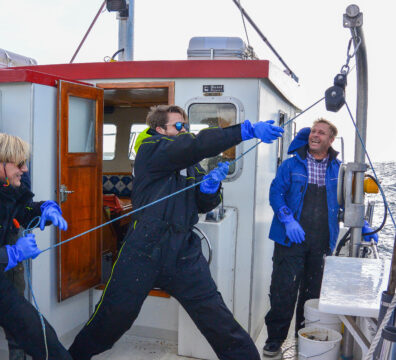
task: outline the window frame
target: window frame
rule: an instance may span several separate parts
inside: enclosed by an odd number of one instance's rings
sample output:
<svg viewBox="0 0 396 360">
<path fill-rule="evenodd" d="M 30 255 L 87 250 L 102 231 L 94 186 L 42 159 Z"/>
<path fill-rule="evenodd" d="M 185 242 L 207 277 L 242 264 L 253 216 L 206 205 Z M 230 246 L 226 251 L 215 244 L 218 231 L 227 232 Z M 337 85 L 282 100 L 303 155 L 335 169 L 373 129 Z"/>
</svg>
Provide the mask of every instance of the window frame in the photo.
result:
<svg viewBox="0 0 396 360">
<path fill-rule="evenodd" d="M 236 110 L 236 120 L 235 125 L 241 123 L 241 119 L 245 120 L 245 112 L 244 107 L 241 101 L 234 97 L 226 96 L 222 96 L 210 97 L 203 96 L 199 97 L 194 97 L 187 101 L 184 108 L 187 114 L 189 115 L 189 110 L 192 105 L 197 104 L 231 104 L 235 106 Z M 232 174 L 227 176 L 224 182 L 229 182 L 234 181 L 241 175 L 243 167 L 243 157 L 237 161 L 235 167 L 235 172 Z M 243 150 L 243 145 L 242 143 L 236 146 L 235 157 L 238 158 L 242 154 Z"/>
<path fill-rule="evenodd" d="M 118 128 L 117 124 L 111 123 L 104 123 L 103 126 L 103 148 L 102 161 L 114 161 L 116 158 L 117 142 L 117 138 Z M 111 159 L 105 159 L 103 158 L 105 153 L 104 150 L 104 143 L 105 135 L 104 130 L 106 125 L 113 125 L 115 128 L 115 133 L 114 150 L 114 157 Z"/>
</svg>

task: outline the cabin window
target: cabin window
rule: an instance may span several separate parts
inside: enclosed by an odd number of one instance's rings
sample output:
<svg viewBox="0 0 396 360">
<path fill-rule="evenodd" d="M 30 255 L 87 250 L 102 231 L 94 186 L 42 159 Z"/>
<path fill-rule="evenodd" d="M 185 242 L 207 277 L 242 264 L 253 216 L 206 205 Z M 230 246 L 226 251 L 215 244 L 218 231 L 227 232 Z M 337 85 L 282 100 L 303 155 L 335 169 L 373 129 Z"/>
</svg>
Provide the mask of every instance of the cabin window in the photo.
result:
<svg viewBox="0 0 396 360">
<path fill-rule="evenodd" d="M 145 124 L 132 124 L 130 131 L 128 156 L 130 160 L 135 160 L 136 154 L 134 148 L 136 141 L 137 138 L 141 132 L 145 130 L 148 126 Z"/>
<path fill-rule="evenodd" d="M 230 103 L 194 103 L 189 106 L 188 113 L 190 125 L 190 131 L 195 134 L 205 128 L 212 127 L 226 127 L 234 125 L 237 123 L 237 109 L 235 105 Z M 235 160 L 236 147 L 233 147 L 214 157 L 208 159 L 204 159 L 200 164 L 207 172 L 215 168 L 219 162 L 230 161 Z M 236 172 L 235 163 L 231 163 L 229 170 L 229 175 L 230 175 Z"/>
<path fill-rule="evenodd" d="M 95 152 L 95 135 L 96 101 L 88 98 L 81 98 L 74 96 L 69 96 L 69 107 L 68 130 L 68 153 L 90 153 Z"/>
<path fill-rule="evenodd" d="M 103 160 L 113 160 L 115 157 L 116 139 L 117 129 L 116 125 L 112 124 L 104 124 L 103 127 Z"/>
</svg>

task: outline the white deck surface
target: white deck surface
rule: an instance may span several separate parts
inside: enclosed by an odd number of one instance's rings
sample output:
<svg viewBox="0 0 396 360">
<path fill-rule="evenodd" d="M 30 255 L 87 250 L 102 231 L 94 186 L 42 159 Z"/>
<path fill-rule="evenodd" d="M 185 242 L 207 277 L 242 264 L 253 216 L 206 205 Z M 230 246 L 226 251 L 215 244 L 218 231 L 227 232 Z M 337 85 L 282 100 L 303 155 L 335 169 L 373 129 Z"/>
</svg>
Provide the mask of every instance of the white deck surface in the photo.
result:
<svg viewBox="0 0 396 360">
<path fill-rule="evenodd" d="M 93 357 L 93 360 L 166 360 L 191 360 L 194 358 L 188 357 L 177 356 L 177 342 L 166 341 L 162 340 L 152 339 L 134 336 L 127 333 L 114 345 L 113 348 L 99 355 Z M 256 342 L 257 348 L 263 359 L 271 359 L 278 360 L 282 359 L 288 360 L 297 359 L 296 340 L 294 337 L 294 319 L 289 330 L 289 337 L 282 346 L 283 352 L 283 359 L 282 354 L 276 357 L 268 358 L 262 355 L 262 351 L 267 335 L 266 326 L 264 326 Z M 70 346 L 75 334 L 71 334 L 67 337 L 61 340 L 66 347 Z M 0 352 L 0 359 L 3 359 Z"/>
</svg>

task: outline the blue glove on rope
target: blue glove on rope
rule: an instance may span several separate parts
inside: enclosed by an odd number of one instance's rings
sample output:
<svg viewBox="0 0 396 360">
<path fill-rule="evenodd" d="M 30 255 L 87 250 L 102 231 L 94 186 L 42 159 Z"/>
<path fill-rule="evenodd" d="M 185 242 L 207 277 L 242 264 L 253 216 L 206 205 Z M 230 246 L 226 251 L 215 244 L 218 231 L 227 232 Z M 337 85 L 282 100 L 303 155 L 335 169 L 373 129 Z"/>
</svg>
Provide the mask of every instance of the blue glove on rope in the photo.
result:
<svg viewBox="0 0 396 360">
<path fill-rule="evenodd" d="M 207 181 L 205 181 L 200 184 L 200 191 L 203 193 L 208 194 L 212 194 L 216 193 L 220 185 L 221 181 L 225 179 L 228 173 L 229 169 L 229 162 L 225 162 L 223 163 L 219 163 L 217 167 L 211 171 L 206 175 L 202 178 Z"/>
<path fill-rule="evenodd" d="M 37 246 L 35 239 L 35 234 L 28 234 L 18 239 L 15 245 L 6 245 L 7 252 L 8 256 L 8 264 L 4 271 L 6 271 L 16 266 L 18 263 L 30 258 L 34 259 L 42 252 Z"/>
<path fill-rule="evenodd" d="M 375 233 L 374 234 L 363 236 L 363 240 L 369 242 L 371 242 L 371 240 L 374 240 L 377 245 L 378 241 L 378 235 L 379 234 Z M 369 233 L 373 231 L 373 230 L 369 225 L 369 224 L 365 219 L 364 221 L 364 225 L 362 228 L 362 234 Z"/>
<path fill-rule="evenodd" d="M 279 210 L 277 215 L 279 220 L 285 225 L 286 233 L 287 237 L 289 238 L 291 242 L 296 243 L 302 243 L 305 239 L 305 233 L 301 226 L 294 218 L 291 210 L 286 206 L 282 206 Z"/>
<path fill-rule="evenodd" d="M 249 120 L 245 120 L 241 125 L 241 135 L 243 141 L 252 139 L 254 137 L 259 139 L 265 143 L 271 143 L 279 137 L 281 137 L 285 129 L 275 125 L 271 125 L 276 121 L 270 120 L 264 122 L 260 121 L 252 125 Z"/>
<path fill-rule="evenodd" d="M 53 224 L 54 226 L 58 226 L 60 230 L 66 231 L 68 226 L 66 221 L 62 216 L 62 212 L 59 206 L 56 202 L 52 201 L 47 201 L 41 205 L 41 213 L 42 211 L 40 222 L 40 229 L 44 231 L 46 221 L 50 220 Z"/>
</svg>

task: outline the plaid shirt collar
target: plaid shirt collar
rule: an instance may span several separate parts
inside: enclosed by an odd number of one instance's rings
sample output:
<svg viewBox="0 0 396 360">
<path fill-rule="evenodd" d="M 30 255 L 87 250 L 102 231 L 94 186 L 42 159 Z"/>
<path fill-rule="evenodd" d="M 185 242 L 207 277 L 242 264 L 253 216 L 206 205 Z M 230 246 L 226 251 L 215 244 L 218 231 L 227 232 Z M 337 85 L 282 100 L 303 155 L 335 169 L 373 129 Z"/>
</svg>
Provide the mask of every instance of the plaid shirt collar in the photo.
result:
<svg viewBox="0 0 396 360">
<path fill-rule="evenodd" d="M 317 161 L 307 150 L 307 154 L 308 176 L 308 183 L 313 184 L 315 184 L 319 186 L 325 186 L 325 181 L 326 171 L 328 163 L 329 157 L 329 153 L 325 158 L 320 161 Z"/>
</svg>

